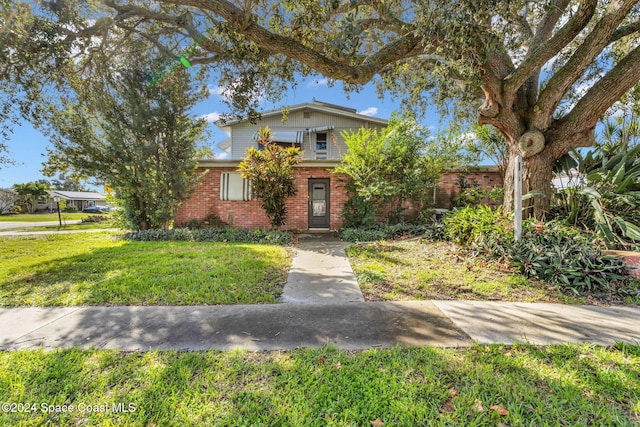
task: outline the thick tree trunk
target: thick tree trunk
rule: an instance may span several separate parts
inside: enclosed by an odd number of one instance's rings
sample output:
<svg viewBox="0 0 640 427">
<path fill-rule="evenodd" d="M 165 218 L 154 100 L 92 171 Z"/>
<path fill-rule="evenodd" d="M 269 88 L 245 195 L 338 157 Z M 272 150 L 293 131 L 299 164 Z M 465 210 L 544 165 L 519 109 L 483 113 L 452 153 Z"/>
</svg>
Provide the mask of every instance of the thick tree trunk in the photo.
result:
<svg viewBox="0 0 640 427">
<path fill-rule="evenodd" d="M 553 168 L 556 160 L 548 149 L 546 149 L 535 155 L 523 158 L 523 196 L 533 192 L 541 194 L 523 202 L 523 217 L 528 217 L 533 216 L 538 219 L 544 220 L 549 211 L 552 194 L 552 190 Z M 504 186 L 505 192 L 503 206 L 505 212 L 511 212 L 513 208 L 515 157 L 521 153 L 514 147 L 509 150 L 509 161 L 507 170 L 505 176 Z"/>
</svg>

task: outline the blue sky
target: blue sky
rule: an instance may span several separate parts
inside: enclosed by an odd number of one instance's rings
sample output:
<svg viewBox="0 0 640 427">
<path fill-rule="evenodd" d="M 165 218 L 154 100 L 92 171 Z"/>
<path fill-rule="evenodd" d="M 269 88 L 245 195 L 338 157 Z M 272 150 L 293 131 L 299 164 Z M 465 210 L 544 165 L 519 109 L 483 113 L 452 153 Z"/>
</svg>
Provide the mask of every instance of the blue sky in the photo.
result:
<svg viewBox="0 0 640 427">
<path fill-rule="evenodd" d="M 345 94 L 340 83 L 329 88 L 326 79 L 309 78 L 300 81 L 297 87 L 288 91 L 277 104 L 263 99 L 261 106 L 263 110 L 267 110 L 304 103 L 311 102 L 315 99 L 321 101 L 357 109 L 359 113 L 385 119 L 389 118 L 393 112 L 399 110 L 399 101 L 395 101 L 388 97 L 380 98 L 376 92 L 372 84 L 367 85 L 358 93 Z M 45 150 L 49 143 L 47 138 L 27 123 L 15 128 L 10 140 L 7 143 L 10 151 L 9 156 L 16 161 L 16 165 L 0 165 L 0 188 L 7 188 L 17 183 L 22 183 L 45 178 L 40 171 L 44 160 Z M 210 97 L 196 106 L 193 113 L 197 116 L 206 116 L 209 121 L 214 121 L 220 114 L 228 112 L 228 107 L 222 102 L 223 90 L 214 83 L 210 85 Z M 218 155 L 223 154 L 215 145 L 227 138 L 224 133 L 211 123 L 211 134 L 210 145 Z M 422 120 L 423 124 L 433 129 L 441 125 L 440 118 L 435 111 L 429 111 Z"/>
</svg>

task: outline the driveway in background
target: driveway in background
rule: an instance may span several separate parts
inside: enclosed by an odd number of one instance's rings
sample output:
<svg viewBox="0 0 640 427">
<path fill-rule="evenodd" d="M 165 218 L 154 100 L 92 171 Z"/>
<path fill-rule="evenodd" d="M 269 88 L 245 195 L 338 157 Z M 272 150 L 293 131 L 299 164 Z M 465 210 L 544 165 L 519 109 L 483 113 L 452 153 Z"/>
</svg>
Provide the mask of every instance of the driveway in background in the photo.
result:
<svg viewBox="0 0 640 427">
<path fill-rule="evenodd" d="M 59 221 L 54 221 L 32 222 L 20 222 L 2 221 L 0 224 L 0 230 L 5 229 L 10 229 L 30 227 L 47 226 L 55 226 L 59 225 Z M 77 224 L 81 223 L 81 220 L 64 220 L 63 225 Z"/>
</svg>

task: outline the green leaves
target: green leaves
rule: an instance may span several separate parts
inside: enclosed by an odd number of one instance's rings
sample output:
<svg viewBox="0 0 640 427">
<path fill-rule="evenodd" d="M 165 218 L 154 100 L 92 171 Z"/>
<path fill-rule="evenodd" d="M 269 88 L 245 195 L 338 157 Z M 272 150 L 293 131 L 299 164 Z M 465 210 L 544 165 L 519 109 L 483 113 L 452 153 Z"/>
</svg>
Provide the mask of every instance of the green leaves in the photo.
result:
<svg viewBox="0 0 640 427">
<path fill-rule="evenodd" d="M 51 122 L 53 149 L 50 153 L 49 172 L 53 169 L 64 169 L 73 173 L 95 177 L 111 186 L 123 209 L 128 226 L 134 229 L 156 229 L 170 227 L 179 204 L 191 194 L 192 186 L 199 177 L 195 174 L 197 142 L 204 136 L 206 121 L 193 118 L 190 109 L 207 95 L 203 85 L 205 75 L 192 75 L 187 70 L 180 68 L 164 75 L 161 84 L 148 84 L 146 78 L 161 59 L 161 55 L 155 56 L 153 47 L 147 42 L 139 40 L 125 45 L 110 57 L 100 57 L 101 62 L 94 65 L 92 78 L 87 81 L 69 80 L 73 96 L 59 100 L 62 105 L 50 104 L 48 118 Z"/>
<path fill-rule="evenodd" d="M 483 245 L 486 241 L 495 239 L 506 240 L 511 233 L 506 232 L 509 221 L 500 208 L 494 210 L 488 206 L 480 204 L 481 205 L 470 205 L 455 211 L 447 215 L 444 221 L 444 228 L 445 236 L 450 240 L 456 243 L 464 245 Z"/>
<path fill-rule="evenodd" d="M 609 289 L 619 283 L 627 283 L 632 280 L 626 267 L 624 260 L 613 256 L 602 255 L 599 249 L 592 244 L 579 243 L 571 236 L 551 227 L 547 227 L 541 232 L 528 230 L 522 240 L 513 244 L 509 263 L 528 277 L 537 278 L 555 286 L 570 290 L 579 295 L 586 291 L 593 292 L 601 292 Z"/>
<path fill-rule="evenodd" d="M 247 229 L 228 227 L 211 227 L 200 229 L 176 228 L 168 230 L 148 230 L 131 232 L 124 235 L 123 239 L 131 241 L 176 241 L 199 242 L 223 242 L 246 243 L 274 244 L 283 245 L 290 243 L 291 237 L 289 233 L 280 231 L 253 229 Z"/>
<path fill-rule="evenodd" d="M 505 260 L 528 278 L 536 278 L 554 286 L 569 290 L 579 295 L 585 292 L 602 292 L 620 284 L 627 285 L 633 281 L 626 267 L 625 261 L 618 257 L 602 255 L 598 245 L 578 230 L 550 222 L 537 229 L 529 223 L 524 223 L 524 232 L 522 240 L 514 243 L 509 223 L 499 210 L 493 212 L 489 207 L 480 205 L 466 207 L 448 215 L 444 222 L 446 238 L 476 252 L 485 254 L 492 258 Z M 614 222 L 628 234 L 640 236 L 640 229 L 614 216 Z M 611 233 L 611 225 L 608 217 L 603 214 L 600 234 Z"/>
<path fill-rule="evenodd" d="M 620 229 L 625 237 L 627 237 L 633 240 L 640 241 L 640 227 L 637 226 L 631 223 L 626 221 L 622 218 L 618 216 L 614 216 L 613 219 Z"/>
<path fill-rule="evenodd" d="M 627 151 L 617 152 L 611 147 L 607 148 L 603 147 L 583 155 L 576 151 L 572 155 L 580 175 L 576 177 L 576 186 L 565 189 L 557 195 L 558 207 L 561 215 L 565 215 L 569 224 L 580 225 L 588 229 L 596 229 L 609 247 L 629 245 L 629 241 L 640 241 L 640 191 L 640 146 L 635 146 Z M 565 169 L 565 173 L 570 174 L 574 172 Z"/>
<path fill-rule="evenodd" d="M 433 188 L 442 169 L 459 164 L 461 157 L 459 147 L 454 140 L 436 140 L 430 137 L 429 131 L 410 117 L 395 115 L 390 119 L 389 126 L 378 133 L 375 129 L 360 129 L 356 132 L 342 132 L 348 149 L 336 171 L 350 177 L 352 181 L 353 198 L 361 199 L 351 204 L 370 204 L 377 207 L 377 212 L 392 212 L 392 220 L 402 220 L 403 204 L 404 200 L 412 200 L 424 207 L 432 195 Z M 370 213 L 367 207 L 363 212 Z"/>
<path fill-rule="evenodd" d="M 247 150 L 247 155 L 240 164 L 238 169 L 244 178 L 250 180 L 253 194 L 261 200 L 262 207 L 269 218 L 272 226 L 277 227 L 284 225 L 286 218 L 286 209 L 285 204 L 286 198 L 295 195 L 297 191 L 294 181 L 294 174 L 293 167 L 300 162 L 300 148 L 284 148 L 271 141 L 271 135 L 268 127 L 259 130 L 260 142 L 264 148 L 260 151 L 252 147 Z"/>
<path fill-rule="evenodd" d="M 13 187 L 15 191 L 19 196 L 18 204 L 20 203 L 26 207 L 27 212 L 32 213 L 36 211 L 38 200 L 42 197 L 47 196 L 50 185 L 37 182 L 27 182 L 29 183 L 15 184 Z"/>
</svg>

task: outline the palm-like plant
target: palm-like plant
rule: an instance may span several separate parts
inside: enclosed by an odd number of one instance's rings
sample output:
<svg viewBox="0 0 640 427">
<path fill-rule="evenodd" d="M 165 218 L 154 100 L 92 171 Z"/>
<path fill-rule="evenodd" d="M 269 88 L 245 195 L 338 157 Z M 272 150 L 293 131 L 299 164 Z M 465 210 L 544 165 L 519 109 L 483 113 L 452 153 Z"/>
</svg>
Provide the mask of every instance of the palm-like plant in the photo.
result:
<svg viewBox="0 0 640 427">
<path fill-rule="evenodd" d="M 632 242 L 640 242 L 640 144 L 633 147 L 626 145 L 611 146 L 603 144 L 595 150 L 584 155 L 577 151 L 573 152 L 558 165 L 560 169 L 574 180 L 575 184 L 558 192 L 556 196 L 556 207 L 559 215 L 565 217 L 569 224 L 583 227 L 597 232 L 608 247 L 625 246 Z"/>
<path fill-rule="evenodd" d="M 253 147 L 248 149 L 245 157 L 240 164 L 238 169 L 241 173 L 242 177 L 251 181 L 252 193 L 261 200 L 261 205 L 269 219 L 272 226 L 278 228 L 285 224 L 286 216 L 286 209 L 285 202 L 287 197 L 295 196 L 297 190 L 294 178 L 294 166 L 300 162 L 300 148 L 283 148 L 272 141 L 273 136 L 268 126 L 258 131 L 259 142 L 264 148 L 259 150 Z"/>
<path fill-rule="evenodd" d="M 584 155 L 577 151 L 571 152 L 571 159 L 565 159 L 560 168 L 575 180 L 580 180 L 577 184 L 559 191 L 556 196 L 556 205 L 559 215 L 565 217 L 569 224 L 597 231 L 608 247 L 627 246 L 631 241 L 640 243 L 640 144 L 630 149 L 616 153 L 607 153 L 600 149 L 588 153 Z"/>
<path fill-rule="evenodd" d="M 603 162 L 606 163 L 611 155 L 620 152 L 625 152 L 634 147 L 640 144 L 640 119 L 633 109 L 627 113 L 613 119 L 610 119 L 603 123 L 604 126 L 602 134 L 603 142 L 599 146 L 602 152 Z"/>
</svg>

